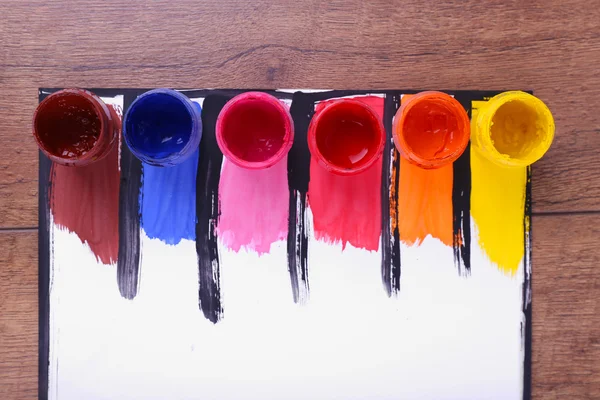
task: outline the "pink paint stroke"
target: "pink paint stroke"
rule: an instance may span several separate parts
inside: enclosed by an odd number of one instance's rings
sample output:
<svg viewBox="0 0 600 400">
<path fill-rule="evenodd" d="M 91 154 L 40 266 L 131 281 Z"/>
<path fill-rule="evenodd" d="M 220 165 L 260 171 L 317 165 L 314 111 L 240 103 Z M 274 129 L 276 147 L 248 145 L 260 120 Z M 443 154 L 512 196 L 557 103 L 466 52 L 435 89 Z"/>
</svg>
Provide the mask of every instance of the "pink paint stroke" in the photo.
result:
<svg viewBox="0 0 600 400">
<path fill-rule="evenodd" d="M 220 179 L 219 188 L 220 205 L 221 213 L 217 227 L 217 232 L 221 241 L 227 248 L 236 252 L 243 248 L 255 251 L 259 254 L 269 253 L 271 245 L 277 241 L 286 239 L 288 230 L 289 195 L 287 179 L 287 156 L 271 167 L 263 170 L 253 170 L 245 169 L 225 160 Z"/>
</svg>

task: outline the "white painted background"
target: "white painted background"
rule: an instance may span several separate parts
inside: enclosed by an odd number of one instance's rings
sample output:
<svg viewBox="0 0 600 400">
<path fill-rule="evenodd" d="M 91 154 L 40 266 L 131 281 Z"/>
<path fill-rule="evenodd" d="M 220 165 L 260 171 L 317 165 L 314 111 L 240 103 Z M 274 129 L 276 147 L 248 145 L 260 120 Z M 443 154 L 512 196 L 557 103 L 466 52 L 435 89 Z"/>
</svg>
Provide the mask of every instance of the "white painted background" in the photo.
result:
<svg viewBox="0 0 600 400">
<path fill-rule="evenodd" d="M 205 319 L 198 306 L 198 271 L 194 241 L 185 240 L 173 247 L 143 235 L 140 292 L 133 302 L 122 298 L 117 287 L 116 266 L 99 265 L 90 251 L 74 234 L 51 226 L 54 250 L 51 258 L 49 398 L 54 400 L 155 399 L 461 399 L 520 399 L 522 395 L 523 352 L 521 335 L 523 266 L 514 278 L 505 276 L 480 252 L 475 226 L 472 241 L 472 276 L 460 277 L 453 263 L 452 249 L 429 236 L 420 247 L 402 248 L 401 292 L 397 298 L 387 298 L 381 282 L 380 254 L 328 244 L 309 239 L 310 298 L 306 306 L 293 304 L 284 242 L 276 243 L 268 255 L 229 252 L 221 246 L 221 292 L 225 318 L 215 326 Z"/>
</svg>

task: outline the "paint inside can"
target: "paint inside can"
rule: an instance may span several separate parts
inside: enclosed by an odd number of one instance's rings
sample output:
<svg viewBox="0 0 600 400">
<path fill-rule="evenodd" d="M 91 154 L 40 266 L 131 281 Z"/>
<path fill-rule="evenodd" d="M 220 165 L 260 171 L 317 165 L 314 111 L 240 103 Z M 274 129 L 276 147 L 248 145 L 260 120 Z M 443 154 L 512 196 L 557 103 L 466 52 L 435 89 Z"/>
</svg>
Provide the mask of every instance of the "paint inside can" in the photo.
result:
<svg viewBox="0 0 600 400">
<path fill-rule="evenodd" d="M 121 125 L 121 120 L 113 108 L 107 105 L 98 97 L 89 91 L 81 89 L 64 89 L 48 96 L 38 105 L 33 118 L 33 134 L 39 147 L 54 163 L 70 166 L 84 166 L 103 158 L 107 155 L 119 136 Z"/>
<path fill-rule="evenodd" d="M 158 166 L 171 166 L 179 164 L 191 156 L 198 148 L 202 133 L 201 109 L 199 105 L 191 101 L 184 95 L 174 90 L 168 89 L 156 89 L 140 95 L 131 105 L 125 114 L 123 131 L 126 142 L 133 154 L 142 161 L 148 164 Z"/>
<path fill-rule="evenodd" d="M 470 127 L 468 115 L 460 103 L 450 95 L 441 92 L 427 91 L 411 96 L 403 102 L 394 119 L 393 128 L 393 136 L 395 144 L 402 156 L 413 164 L 426 169 L 438 168 L 454 162 L 465 150 L 470 138 Z"/>
<path fill-rule="evenodd" d="M 293 123 L 287 107 L 276 98 L 266 93 L 258 92 L 246 92 L 231 99 L 221 111 L 218 117 L 216 127 L 216 134 L 218 145 L 225 156 L 232 162 L 241 167 L 251 169 L 261 169 L 271 167 L 284 157 L 289 151 L 293 143 L 294 131 Z"/>
<path fill-rule="evenodd" d="M 530 165 L 541 158 L 549 149 L 554 137 L 555 127 L 552 115 L 548 108 L 542 101 L 530 94 L 518 91 L 500 93 L 488 101 L 479 111 L 474 124 L 474 135 L 473 142 L 476 148 L 486 157 L 495 163 L 507 167 L 522 167 Z"/>
<path fill-rule="evenodd" d="M 314 115 L 309 126 L 308 141 L 310 152 L 326 170 L 339 175 L 353 175 L 364 171 L 374 164 L 382 155 L 385 142 L 385 133 L 382 122 L 375 112 L 367 104 L 351 99 L 341 99 L 331 103 Z"/>
</svg>

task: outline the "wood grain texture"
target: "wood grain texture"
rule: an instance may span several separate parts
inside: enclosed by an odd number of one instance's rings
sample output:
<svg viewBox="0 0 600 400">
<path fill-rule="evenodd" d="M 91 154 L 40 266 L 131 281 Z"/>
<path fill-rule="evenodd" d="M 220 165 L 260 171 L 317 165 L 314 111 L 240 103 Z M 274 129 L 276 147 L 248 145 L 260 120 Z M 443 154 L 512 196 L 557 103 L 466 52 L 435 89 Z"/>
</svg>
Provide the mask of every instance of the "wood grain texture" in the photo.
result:
<svg viewBox="0 0 600 400">
<path fill-rule="evenodd" d="M 0 399 L 35 399 L 37 382 L 37 246 L 35 229 L 37 225 L 37 151 L 31 135 L 31 117 L 37 102 L 37 87 L 234 87 L 259 88 L 288 87 L 456 89 L 532 89 L 553 110 L 557 127 L 556 141 L 547 156 L 533 167 L 533 197 L 534 221 L 534 399 L 600 399 L 600 249 L 598 245 L 600 213 L 600 114 L 596 110 L 600 97 L 600 1 L 521 0 L 392 2 L 388 0 L 272 1 L 211 0 L 199 1 L 92 0 L 0 2 L 0 145 L 4 151 L 0 161 L 0 227 L 30 231 L 0 232 Z"/>
</svg>

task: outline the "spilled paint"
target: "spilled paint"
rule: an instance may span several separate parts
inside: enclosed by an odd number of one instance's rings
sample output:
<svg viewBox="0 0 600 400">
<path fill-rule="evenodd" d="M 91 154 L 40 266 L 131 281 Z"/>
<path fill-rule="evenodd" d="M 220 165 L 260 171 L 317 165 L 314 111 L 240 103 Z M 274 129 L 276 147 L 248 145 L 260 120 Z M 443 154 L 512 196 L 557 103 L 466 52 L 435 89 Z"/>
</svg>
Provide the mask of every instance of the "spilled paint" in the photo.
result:
<svg viewBox="0 0 600 400">
<path fill-rule="evenodd" d="M 106 157 L 94 163 L 79 167 L 69 167 L 56 164 L 52 164 L 50 192 L 51 211 L 56 225 L 78 235 L 81 241 L 87 244 L 98 260 L 105 264 L 111 264 L 117 262 L 119 243 L 119 181 L 120 175 L 118 167 L 118 147 L 114 146 Z"/>
<path fill-rule="evenodd" d="M 224 163 L 219 184 L 220 207 L 221 213 L 217 229 L 218 235 L 222 243 L 228 248 L 234 251 L 238 251 L 243 248 L 255 251 L 259 254 L 268 253 L 272 244 L 277 241 L 285 239 L 288 233 L 288 211 L 289 197 L 287 177 L 287 155 L 271 168 L 254 170 L 243 168 L 227 160 Z"/>
<path fill-rule="evenodd" d="M 471 202 L 471 214 L 477 228 L 479 244 L 491 261 L 497 265 L 500 270 L 509 275 L 515 275 L 524 256 L 523 240 L 524 236 L 524 219 L 527 178 L 527 167 L 517 167 L 509 168 L 503 167 L 487 159 L 474 145 L 471 149 L 471 167 L 472 179 Z M 484 103 L 475 101 L 473 105 L 473 122 L 477 116 L 477 109 Z"/>
<path fill-rule="evenodd" d="M 453 165 L 447 165 L 440 168 L 428 170 L 418 167 L 403 158 L 400 160 L 399 197 L 398 203 L 399 215 L 399 229 L 401 241 L 410 246 L 420 244 L 429 235 L 439 240 L 447 246 L 453 246 L 452 186 L 453 182 Z"/>
<path fill-rule="evenodd" d="M 194 240 L 196 235 L 195 231 L 196 217 L 196 177 L 198 161 L 198 150 L 193 155 L 181 163 L 170 167 L 158 167 L 146 164 L 143 165 L 143 182 L 140 196 L 141 212 L 141 225 L 148 237 L 159 239 L 168 244 L 173 245 L 177 244 L 183 239 Z"/>
<path fill-rule="evenodd" d="M 328 171 L 315 159 L 311 158 L 308 197 L 313 217 L 314 234 L 317 239 L 335 243 L 341 243 L 343 249 L 349 243 L 355 247 L 373 251 L 378 251 L 381 231 L 381 177 L 382 159 L 380 158 L 365 171 L 356 175 L 343 176 L 334 174 Z M 366 96 L 354 98 L 372 107 L 380 118 L 383 119 L 384 109 L 384 103 L 383 98 L 374 96 Z M 329 102 L 322 102 L 317 105 L 317 111 L 326 106 Z"/>
<path fill-rule="evenodd" d="M 220 211 L 219 198 L 219 188 L 220 174 L 223 156 L 217 143 L 215 130 L 218 114 L 227 102 L 228 97 L 223 95 L 210 95 L 205 98 L 203 105 L 202 122 L 204 130 L 200 144 L 200 150 L 196 180 L 196 250 L 198 259 L 199 281 L 199 306 L 206 318 L 215 324 L 223 317 L 223 308 L 221 303 L 220 282 L 220 264 L 218 250 L 218 239 L 216 230 Z"/>
</svg>

